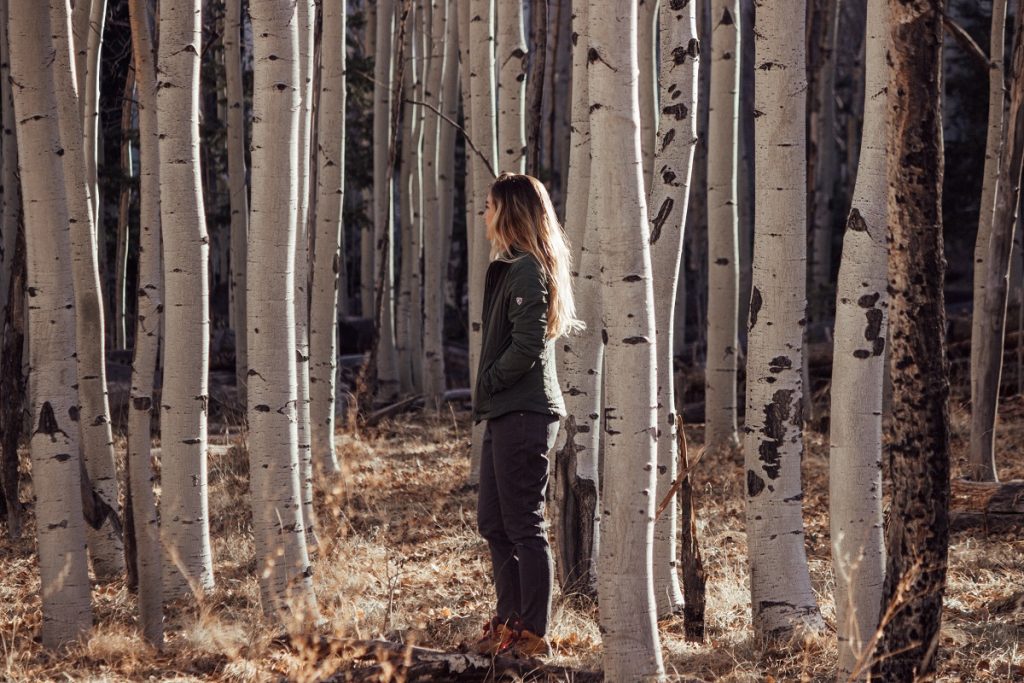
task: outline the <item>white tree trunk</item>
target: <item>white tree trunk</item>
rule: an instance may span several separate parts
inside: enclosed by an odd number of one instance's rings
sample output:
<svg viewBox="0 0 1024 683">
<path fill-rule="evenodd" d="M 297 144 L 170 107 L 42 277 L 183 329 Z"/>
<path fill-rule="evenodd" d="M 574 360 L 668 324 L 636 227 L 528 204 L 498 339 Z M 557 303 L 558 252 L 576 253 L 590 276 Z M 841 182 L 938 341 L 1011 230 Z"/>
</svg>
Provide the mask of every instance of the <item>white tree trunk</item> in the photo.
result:
<svg viewBox="0 0 1024 683">
<path fill-rule="evenodd" d="M 645 184 L 645 188 L 651 188 L 655 171 L 654 165 L 658 120 L 657 84 L 658 80 L 658 72 L 656 54 L 658 50 L 658 8 L 660 0 L 638 0 L 638 52 L 639 74 L 639 96 L 642 154 Z"/>
<path fill-rule="evenodd" d="M 711 10 L 711 32 L 710 59 L 704 63 L 711 67 L 707 174 L 708 254 L 707 358 L 705 376 L 705 447 L 712 451 L 732 448 L 738 445 L 737 422 L 738 289 L 739 285 L 738 211 L 737 204 L 739 92 L 740 86 L 740 13 L 738 0 L 713 0 Z"/>
<path fill-rule="evenodd" d="M 444 337 L 445 289 L 448 251 L 450 246 L 453 203 L 454 127 L 435 112 L 429 110 L 426 114 L 424 140 L 424 342 L 422 385 L 428 407 L 439 411 L 446 386 L 444 355 Z M 425 97 L 428 103 L 446 113 L 454 121 L 457 114 L 458 60 L 456 31 L 455 0 L 432 0 L 428 70 Z"/>
<path fill-rule="evenodd" d="M 341 473 L 336 454 L 335 431 L 335 410 L 337 367 L 337 326 L 339 285 L 344 293 L 344 283 L 339 283 L 340 263 L 344 259 L 342 213 L 344 193 L 345 119 L 346 97 L 346 54 L 345 50 L 346 12 L 342 3 L 328 3 L 323 9 L 320 96 L 319 94 L 317 164 L 318 198 L 316 204 L 316 232 L 314 244 L 310 339 L 310 395 L 311 451 L 315 467 L 332 477 Z"/>
<path fill-rule="evenodd" d="M 394 271 L 394 219 L 392 174 L 388 171 L 389 159 L 389 147 L 392 137 L 392 126 L 398 123 L 391 120 L 393 77 L 392 53 L 395 30 L 394 0 L 378 0 L 376 14 L 376 49 L 374 77 L 374 127 L 373 131 L 374 221 L 375 268 L 373 286 L 383 281 L 380 301 L 374 300 L 375 311 L 379 311 L 379 336 L 376 356 L 379 400 L 388 401 L 394 399 L 399 391 L 399 371 L 395 332 L 394 293 L 395 276 Z"/>
<path fill-rule="evenodd" d="M 101 56 L 107 4 L 105 0 L 89 0 L 89 23 L 86 35 L 87 52 L 85 61 L 86 71 L 83 79 L 78 76 L 78 91 L 82 100 L 79 105 L 84 131 L 83 147 L 85 151 L 85 161 L 94 233 L 98 234 L 102 229 L 102 220 L 99 214 L 100 203 L 97 170 L 98 156 L 100 75 Z M 73 48 L 77 47 L 72 40 Z M 98 240 L 99 246 L 104 243 Z"/>
<path fill-rule="evenodd" d="M 7 88 L 0 97 L 0 158 L 2 158 L 2 176 L 0 176 L 0 316 L 5 317 L 5 311 L 8 301 L 8 290 L 21 211 L 20 198 L 20 190 L 17 173 L 17 146 L 15 136 L 15 121 L 11 89 Z M 0 3 L 0 83 L 9 83 L 9 45 L 7 36 L 8 30 L 8 4 L 6 0 Z"/>
<path fill-rule="evenodd" d="M 153 389 L 156 376 L 162 313 L 159 164 L 156 110 L 156 77 L 153 38 L 154 18 L 149 8 L 156 4 L 149 0 L 131 0 L 129 7 L 136 82 L 140 156 L 140 228 L 138 266 L 138 302 L 130 394 L 127 461 L 136 547 L 139 618 L 144 635 L 149 642 L 159 648 L 163 637 L 162 582 L 160 531 L 153 485 L 156 477 L 151 458 L 151 427 L 154 403 Z"/>
<path fill-rule="evenodd" d="M 417 168 L 421 161 L 417 105 L 410 103 L 417 100 L 419 48 L 417 41 L 418 7 L 413 6 L 406 19 L 404 70 L 401 86 L 401 156 L 398 197 L 400 218 L 401 254 L 399 281 L 395 320 L 395 334 L 399 363 L 400 390 L 402 394 L 410 394 L 414 391 L 413 370 L 414 345 L 413 338 L 413 311 L 421 312 L 419 307 L 414 308 L 414 270 L 418 268 L 419 256 L 416 247 L 420 240 L 415 236 L 418 226 L 417 194 L 416 185 Z"/>
<path fill-rule="evenodd" d="M 250 369 L 248 405 L 250 472 L 254 541 L 264 612 L 305 615 L 315 610 L 303 520 L 297 426 L 297 383 L 294 273 L 301 162 L 299 156 L 302 109 L 303 71 L 298 26 L 303 23 L 296 3 L 291 0 L 253 0 L 250 9 L 254 32 L 253 165 L 253 195 L 247 268 L 250 277 L 247 298 Z"/>
<path fill-rule="evenodd" d="M 748 343 L 745 460 L 746 470 L 748 547 L 754 628 L 759 637 L 781 637 L 800 629 L 819 630 L 823 625 L 809 580 L 801 512 L 802 404 L 803 327 L 806 307 L 806 278 L 805 86 L 804 3 L 788 0 L 759 7 L 756 19 L 756 109 L 761 113 L 755 121 L 756 204 L 757 226 L 753 257 L 753 282 Z"/>
<path fill-rule="evenodd" d="M 226 0 L 225 9 L 224 55 L 227 103 L 227 140 L 228 186 L 230 209 L 230 240 L 231 278 L 230 283 L 234 304 L 234 316 L 231 323 L 235 333 L 235 347 L 236 395 L 239 408 L 246 405 L 247 363 L 245 294 L 246 290 L 246 247 L 248 228 L 248 199 L 244 150 L 246 142 L 244 101 L 241 54 L 242 28 L 241 0 Z"/>
<path fill-rule="evenodd" d="M 602 304 L 602 337 L 606 339 L 605 359 L 606 377 L 603 414 L 605 419 L 605 462 L 598 583 L 601 627 L 604 641 L 604 671 L 609 681 L 662 680 L 664 673 L 656 621 L 652 568 L 657 449 L 657 398 L 654 299 L 640 140 L 640 118 L 637 79 L 636 5 L 607 0 L 590 4 L 588 21 L 590 65 L 588 83 L 591 113 L 592 159 L 589 200 L 589 223 L 599 235 Z"/>
<path fill-rule="evenodd" d="M 571 117 L 571 135 L 566 199 L 565 230 L 573 256 L 572 280 L 578 316 L 588 327 L 580 335 L 561 340 L 557 345 L 558 374 L 567 415 L 561 427 L 555 454 L 552 521 L 555 529 L 557 569 L 563 590 L 592 594 L 596 591 L 599 538 L 599 458 L 602 360 L 604 345 L 599 333 L 601 310 L 598 235 L 594 227 L 588 224 L 591 162 L 590 113 L 589 89 L 587 80 L 588 10 L 586 3 L 576 3 L 572 16 L 573 50 Z"/>
<path fill-rule="evenodd" d="M 199 172 L 198 89 L 202 33 L 199 0 L 160 0 L 157 106 L 161 197 L 161 227 L 163 238 L 164 321 L 165 339 L 161 401 L 161 499 L 162 543 L 165 551 L 164 588 L 169 598 L 194 590 L 211 590 L 214 582 L 210 547 L 207 460 L 207 429 L 209 342 L 208 240 Z"/>
<path fill-rule="evenodd" d="M 523 0 L 497 0 L 497 46 L 499 75 L 497 84 L 498 114 L 498 172 L 524 172 L 526 155 L 525 122 L 525 92 L 528 54 L 523 29 Z"/>
<path fill-rule="evenodd" d="M 657 135 L 657 151 L 653 159 L 654 177 L 648 193 L 650 247 L 654 281 L 658 282 L 654 303 L 654 311 L 657 341 L 657 465 L 655 502 L 660 503 L 671 488 L 678 469 L 678 456 L 674 378 L 674 311 L 683 247 L 683 237 L 697 135 L 696 117 L 699 44 L 696 35 L 696 3 L 674 4 L 666 0 L 660 4 L 660 99 L 663 103 Z M 682 610 L 683 597 L 678 578 L 676 545 L 678 509 L 674 495 L 664 513 L 656 521 L 654 535 L 654 574 L 656 606 L 659 618 Z"/>
<path fill-rule="evenodd" d="M 92 218 L 87 171 L 82 144 L 82 124 L 79 113 L 71 36 L 71 11 L 68 0 L 50 0 L 50 23 L 55 52 L 51 72 L 57 99 L 63 177 L 69 219 L 75 299 L 75 329 L 79 378 L 80 419 L 83 453 L 94 496 L 99 498 L 105 508 L 101 526 L 89 526 L 87 533 L 94 572 L 99 580 L 110 580 L 120 577 L 124 571 L 123 547 L 118 529 L 118 487 L 107 393 L 104 345 L 103 305 L 101 300 L 95 236 Z"/>
<path fill-rule="evenodd" d="M 72 387 L 78 382 L 74 332 L 75 318 L 66 196 L 61 177 L 60 139 L 56 98 L 52 80 L 47 76 L 53 55 L 51 43 L 43 38 L 51 33 L 46 4 L 33 0 L 10 0 L 10 27 L 11 87 L 15 104 L 26 243 L 30 372 L 29 376 L 32 424 L 30 443 L 42 604 L 41 642 L 48 648 L 58 648 L 87 633 L 92 621 L 80 478 L 78 402 Z"/>
<path fill-rule="evenodd" d="M 469 22 L 470 62 L 469 68 L 471 123 L 470 136 L 485 159 L 474 153 L 471 157 L 471 167 L 474 213 L 467 225 L 469 252 L 469 347 L 471 374 L 471 386 L 475 386 L 476 370 L 481 349 L 484 282 L 489 261 L 490 244 L 485 235 L 484 214 L 486 195 L 495 178 L 497 156 L 496 135 L 494 28 L 494 0 L 468 0 L 471 18 Z M 479 463 L 482 446 L 484 421 L 474 425 L 471 446 L 470 482 L 477 483 L 479 476 Z"/>
<path fill-rule="evenodd" d="M 887 243 L 886 102 L 884 95 L 888 77 L 885 56 L 889 26 L 887 0 L 868 0 L 866 26 L 864 127 L 852 207 L 847 223 L 838 281 L 831 400 L 829 513 L 835 581 L 836 624 L 839 648 L 839 679 L 845 681 L 859 663 L 865 666 L 871 655 L 868 644 L 878 626 L 885 564 L 885 553 L 882 529 L 882 386 L 886 332 L 888 257 Z"/>
<path fill-rule="evenodd" d="M 296 407 L 298 448 L 303 524 L 308 545 L 315 546 L 317 542 L 313 501 L 313 472 L 311 447 L 309 309 L 309 267 L 310 163 L 314 62 L 314 32 L 316 20 L 316 9 L 312 0 L 298 0 L 298 67 L 300 96 L 301 100 L 298 123 L 298 183 L 296 231 L 294 258 L 294 288 L 297 400 Z"/>
<path fill-rule="evenodd" d="M 998 188 L 1000 149 L 1002 138 L 1004 107 L 1005 74 L 1003 69 L 1005 48 L 1006 0 L 992 0 L 989 85 L 988 122 L 980 213 L 974 252 L 973 296 L 971 339 L 971 405 L 976 407 L 982 399 L 977 393 L 977 381 L 980 370 L 980 357 L 983 337 L 986 333 L 985 318 L 983 314 L 987 274 L 990 266 L 986 259 L 992 228 L 993 212 L 997 194 L 1002 188 Z M 979 411 L 973 410 L 972 416 L 969 460 L 972 478 L 981 481 L 996 481 L 996 472 L 994 458 L 994 434 Z"/>
</svg>

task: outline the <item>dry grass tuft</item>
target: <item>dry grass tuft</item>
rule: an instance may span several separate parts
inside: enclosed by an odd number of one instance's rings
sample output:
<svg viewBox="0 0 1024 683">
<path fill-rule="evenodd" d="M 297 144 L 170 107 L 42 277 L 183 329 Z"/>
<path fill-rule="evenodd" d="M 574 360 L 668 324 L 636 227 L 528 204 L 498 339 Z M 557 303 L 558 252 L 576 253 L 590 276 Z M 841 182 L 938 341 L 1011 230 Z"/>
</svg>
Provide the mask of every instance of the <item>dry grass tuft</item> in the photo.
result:
<svg viewBox="0 0 1024 683">
<path fill-rule="evenodd" d="M 346 468 L 345 483 L 322 482 L 317 497 L 319 543 L 314 554 L 314 581 L 325 633 L 338 638 L 385 638 L 450 649 L 473 639 L 493 606 L 487 552 L 475 529 L 475 494 L 463 486 L 468 470 L 468 421 L 448 415 L 400 417 L 357 436 L 343 435 L 338 453 Z M 46 653 L 34 638 L 41 618 L 31 525 L 20 543 L 0 542 L 0 677 L 6 680 L 192 680 L 213 681 L 318 680 L 346 665 L 339 654 L 324 658 L 308 649 L 290 650 L 274 642 L 283 630 L 260 610 L 247 492 L 248 472 L 244 441 L 237 435 L 210 454 L 211 516 L 217 587 L 212 594 L 168 606 L 166 648 L 158 653 L 146 645 L 136 629 L 135 599 L 120 582 L 94 588 L 93 602 L 98 624 L 87 641 L 59 656 Z M 666 664 L 671 675 L 714 681 L 833 681 L 836 652 L 832 630 L 784 648 L 754 642 L 750 629 L 741 456 L 737 453 L 703 460 L 695 476 L 700 536 L 708 573 L 707 644 L 686 643 L 680 619 L 661 624 Z M 958 535 L 952 546 L 940 666 L 942 680 L 1001 681 L 1024 678 L 1024 614 L 999 607 L 1021 591 L 1024 572 L 1024 540 L 1013 538 Z M 804 465 L 806 536 L 811 575 L 826 621 L 835 625 L 827 513 L 827 438 L 811 433 Z M 600 668 L 600 638 L 596 608 L 557 597 L 551 633 L 556 649 L 552 664 L 589 669 Z M 1024 399 L 1008 400 L 999 439 L 1000 453 L 1018 454 L 1024 446 Z M 968 427 L 965 410 L 954 405 L 954 461 L 963 459 Z M 1024 463 L 1001 459 L 1004 477 L 1024 477 Z M 690 444 L 700 445 L 701 431 L 689 429 Z"/>
</svg>

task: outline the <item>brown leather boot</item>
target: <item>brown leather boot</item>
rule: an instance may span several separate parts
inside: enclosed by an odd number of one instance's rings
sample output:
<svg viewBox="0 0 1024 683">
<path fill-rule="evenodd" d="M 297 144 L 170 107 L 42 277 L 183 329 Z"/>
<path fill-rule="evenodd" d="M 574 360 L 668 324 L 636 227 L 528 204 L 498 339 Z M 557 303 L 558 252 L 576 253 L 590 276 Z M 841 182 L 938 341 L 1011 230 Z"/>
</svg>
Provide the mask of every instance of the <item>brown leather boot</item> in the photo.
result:
<svg viewBox="0 0 1024 683">
<path fill-rule="evenodd" d="M 504 653 L 509 650 L 515 639 L 515 632 L 506 625 L 507 624 L 496 616 L 483 626 L 483 636 L 474 644 L 473 649 L 478 654 L 492 657 Z"/>
<path fill-rule="evenodd" d="M 545 637 L 539 636 L 524 628 L 523 630 L 516 632 L 516 637 L 511 646 L 512 653 L 519 656 L 530 658 L 550 655 L 552 651 L 549 643 Z"/>
</svg>

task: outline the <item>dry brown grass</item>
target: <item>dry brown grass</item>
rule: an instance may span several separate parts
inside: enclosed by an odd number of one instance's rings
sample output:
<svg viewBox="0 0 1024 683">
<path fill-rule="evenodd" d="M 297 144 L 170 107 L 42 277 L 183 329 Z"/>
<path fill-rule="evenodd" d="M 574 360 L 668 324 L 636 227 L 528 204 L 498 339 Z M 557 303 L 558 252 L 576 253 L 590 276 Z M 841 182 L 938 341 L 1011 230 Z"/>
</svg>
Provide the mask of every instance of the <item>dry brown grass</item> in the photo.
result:
<svg viewBox="0 0 1024 683">
<path fill-rule="evenodd" d="M 342 436 L 339 449 L 348 471 L 346 490 L 318 491 L 319 534 L 314 581 L 326 630 L 341 637 L 400 639 L 448 649 L 475 637 L 492 601 L 486 550 L 475 530 L 475 494 L 462 486 L 467 474 L 468 422 L 463 418 L 414 416 L 391 421 L 360 437 Z M 201 599 L 183 601 L 168 608 L 166 648 L 160 654 L 145 645 L 135 628 L 134 597 L 120 584 L 97 586 L 92 594 L 97 626 L 87 641 L 61 656 L 46 653 L 35 639 L 41 615 L 30 525 L 24 541 L 0 543 L 0 678 L 11 680 L 144 680 L 263 681 L 281 677 L 314 680 L 345 664 L 335 659 L 318 662 L 307 653 L 286 651 L 272 643 L 281 628 L 264 617 L 259 607 L 248 503 L 244 443 L 211 455 L 211 513 L 217 589 Z M 708 574 L 708 643 L 698 646 L 684 641 L 681 621 L 662 623 L 663 644 L 669 673 L 711 681 L 834 681 L 835 644 L 833 631 L 790 647 L 764 647 L 751 638 L 744 534 L 741 457 L 737 454 L 703 461 L 695 475 L 701 538 Z M 940 665 L 941 680 L 1024 680 L 1024 614 L 999 612 L 992 607 L 1024 587 L 1024 541 L 1018 538 L 956 536 L 952 547 Z M 809 435 L 805 460 L 807 543 L 812 579 L 827 623 L 834 624 L 827 515 L 827 442 L 819 435 Z M 590 669 L 601 666 L 596 609 L 574 606 L 557 596 L 552 635 L 559 647 L 552 663 Z M 1008 401 L 1000 440 L 1003 476 L 1024 477 L 1019 455 L 1024 438 L 1024 401 Z M 962 458 L 968 424 L 963 409 L 954 408 L 954 454 Z M 691 429 L 691 443 L 700 444 L 700 430 Z"/>
</svg>

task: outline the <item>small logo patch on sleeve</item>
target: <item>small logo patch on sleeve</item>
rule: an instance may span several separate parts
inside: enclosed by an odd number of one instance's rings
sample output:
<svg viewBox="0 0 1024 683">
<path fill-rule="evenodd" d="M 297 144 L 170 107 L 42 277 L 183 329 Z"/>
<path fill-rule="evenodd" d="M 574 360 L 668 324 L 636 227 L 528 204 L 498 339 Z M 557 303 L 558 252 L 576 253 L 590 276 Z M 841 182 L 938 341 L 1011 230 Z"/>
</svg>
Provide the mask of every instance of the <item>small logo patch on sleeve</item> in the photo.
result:
<svg viewBox="0 0 1024 683">
<path fill-rule="evenodd" d="M 516 297 L 516 299 L 515 300 L 517 305 L 522 305 L 523 301 L 523 298 L 521 297 Z"/>
</svg>

